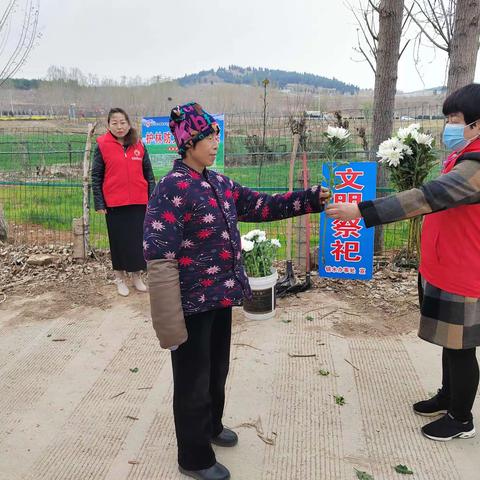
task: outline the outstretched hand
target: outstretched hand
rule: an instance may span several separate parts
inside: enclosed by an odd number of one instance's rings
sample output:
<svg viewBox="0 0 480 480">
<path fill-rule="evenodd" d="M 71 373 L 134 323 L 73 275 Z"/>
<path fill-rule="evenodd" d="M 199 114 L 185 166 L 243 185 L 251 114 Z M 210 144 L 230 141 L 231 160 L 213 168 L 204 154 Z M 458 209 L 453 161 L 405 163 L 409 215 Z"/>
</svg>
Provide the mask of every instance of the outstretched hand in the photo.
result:
<svg viewBox="0 0 480 480">
<path fill-rule="evenodd" d="M 329 189 L 325 187 L 322 186 L 319 192 L 320 202 L 323 205 L 325 205 L 328 201 L 331 195 L 331 193 Z"/>
<path fill-rule="evenodd" d="M 334 203 L 327 206 L 326 211 L 327 216 L 331 217 L 331 218 L 343 221 L 351 220 L 359 218 L 362 216 L 357 204 L 349 203 Z"/>
</svg>

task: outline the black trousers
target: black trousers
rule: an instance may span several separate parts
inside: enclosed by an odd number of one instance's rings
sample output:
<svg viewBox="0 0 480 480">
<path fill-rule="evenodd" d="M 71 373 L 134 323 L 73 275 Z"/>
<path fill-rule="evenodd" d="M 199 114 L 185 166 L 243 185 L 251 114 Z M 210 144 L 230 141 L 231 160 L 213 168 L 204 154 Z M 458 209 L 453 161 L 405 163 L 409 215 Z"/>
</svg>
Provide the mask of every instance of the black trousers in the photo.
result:
<svg viewBox="0 0 480 480">
<path fill-rule="evenodd" d="M 447 400 L 449 407 L 449 413 L 455 417 L 458 421 L 469 421 L 472 417 L 472 410 L 479 383 L 479 366 L 477 361 L 475 348 L 457 350 L 453 349 L 443 348 L 442 357 L 442 388 L 439 394 Z M 420 273 L 418 276 L 418 288 L 419 302 L 421 307 L 423 300 L 423 291 Z"/>
<path fill-rule="evenodd" d="M 472 410 L 479 383 L 479 368 L 475 348 L 456 350 L 443 348 L 442 357 L 442 388 L 440 394 L 446 398 L 449 403 L 449 413 L 455 418 L 460 421 L 469 421 L 472 417 Z"/>
<path fill-rule="evenodd" d="M 223 429 L 222 419 L 225 401 L 225 385 L 229 367 L 231 336 L 232 308 L 225 308 L 192 315 L 185 318 L 189 339 L 171 354 L 173 371 L 174 389 L 173 407 L 178 450 L 178 462 L 181 467 L 188 470 L 199 470 L 208 468 L 215 464 L 216 460 L 211 444 L 211 438 L 220 434 Z"/>
</svg>

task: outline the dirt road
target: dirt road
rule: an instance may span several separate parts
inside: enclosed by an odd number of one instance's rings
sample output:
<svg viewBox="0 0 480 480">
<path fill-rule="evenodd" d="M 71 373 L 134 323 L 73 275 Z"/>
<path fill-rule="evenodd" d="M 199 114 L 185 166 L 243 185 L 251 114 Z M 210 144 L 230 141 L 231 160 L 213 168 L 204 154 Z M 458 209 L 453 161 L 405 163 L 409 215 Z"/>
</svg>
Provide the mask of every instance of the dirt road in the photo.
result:
<svg viewBox="0 0 480 480">
<path fill-rule="evenodd" d="M 417 339 L 413 330 L 417 313 L 367 315 L 352 299 L 320 288 L 280 303 L 276 320 L 262 322 L 244 322 L 240 309 L 236 311 L 225 423 L 239 431 L 240 443 L 235 449 L 217 449 L 218 460 L 230 467 L 233 480 L 321 480 L 356 479 L 355 468 L 382 480 L 404 478 L 392 468 L 402 463 L 416 472 L 407 478 L 426 480 L 478 480 L 480 465 L 480 436 L 471 440 L 459 440 L 445 444 L 428 441 L 418 431 L 426 421 L 411 412 L 411 404 L 436 390 L 440 376 L 440 349 Z M 0 306 L 0 480 L 174 480 L 183 478 L 177 471 L 175 441 L 171 409 L 172 384 L 169 354 L 159 348 L 151 327 L 146 295 L 134 294 L 123 300 L 114 296 L 111 286 L 99 286 L 95 291 L 101 301 L 82 307 L 55 290 L 36 297 L 9 296 Z M 474 412 L 480 429 L 480 400 Z M 335 396 L 344 398 L 345 405 L 337 405 Z"/>
</svg>

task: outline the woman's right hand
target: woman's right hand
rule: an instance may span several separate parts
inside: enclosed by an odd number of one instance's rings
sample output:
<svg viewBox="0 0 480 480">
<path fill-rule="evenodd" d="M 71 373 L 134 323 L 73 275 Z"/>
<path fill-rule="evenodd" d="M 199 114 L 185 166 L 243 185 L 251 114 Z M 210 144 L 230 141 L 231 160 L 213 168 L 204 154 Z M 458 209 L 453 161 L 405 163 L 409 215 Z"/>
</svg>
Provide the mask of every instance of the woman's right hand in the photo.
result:
<svg viewBox="0 0 480 480">
<path fill-rule="evenodd" d="M 325 211 L 328 217 L 342 221 L 347 221 L 356 219 L 362 217 L 362 216 L 357 204 L 351 203 L 334 203 L 327 206 Z"/>
<path fill-rule="evenodd" d="M 103 214 L 107 214 L 107 210 L 105 209 L 101 209 L 96 211 L 98 212 L 96 213 Z"/>
</svg>

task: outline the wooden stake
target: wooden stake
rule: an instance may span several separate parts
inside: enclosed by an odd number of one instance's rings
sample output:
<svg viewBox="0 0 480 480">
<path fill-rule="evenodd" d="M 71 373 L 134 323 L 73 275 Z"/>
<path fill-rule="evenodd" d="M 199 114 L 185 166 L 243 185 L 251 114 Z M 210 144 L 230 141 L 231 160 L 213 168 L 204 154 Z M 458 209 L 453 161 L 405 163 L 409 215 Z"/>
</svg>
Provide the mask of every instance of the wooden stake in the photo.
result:
<svg viewBox="0 0 480 480">
<path fill-rule="evenodd" d="M 90 161 L 91 148 L 92 144 L 92 139 L 96 129 L 97 123 L 91 124 L 88 125 L 88 130 L 84 154 L 83 165 L 83 235 L 85 259 L 90 249 L 90 243 L 89 239 L 90 233 L 89 210 L 89 183 Z"/>
<path fill-rule="evenodd" d="M 294 174 L 295 162 L 298 150 L 300 136 L 298 133 L 294 133 L 293 138 L 293 145 L 290 162 L 289 175 L 289 192 L 293 192 L 294 180 Z M 287 246 L 286 250 L 287 261 L 292 261 L 292 245 L 293 223 L 293 219 L 288 217 L 287 222 L 287 229 L 286 233 L 287 239 Z"/>
</svg>

